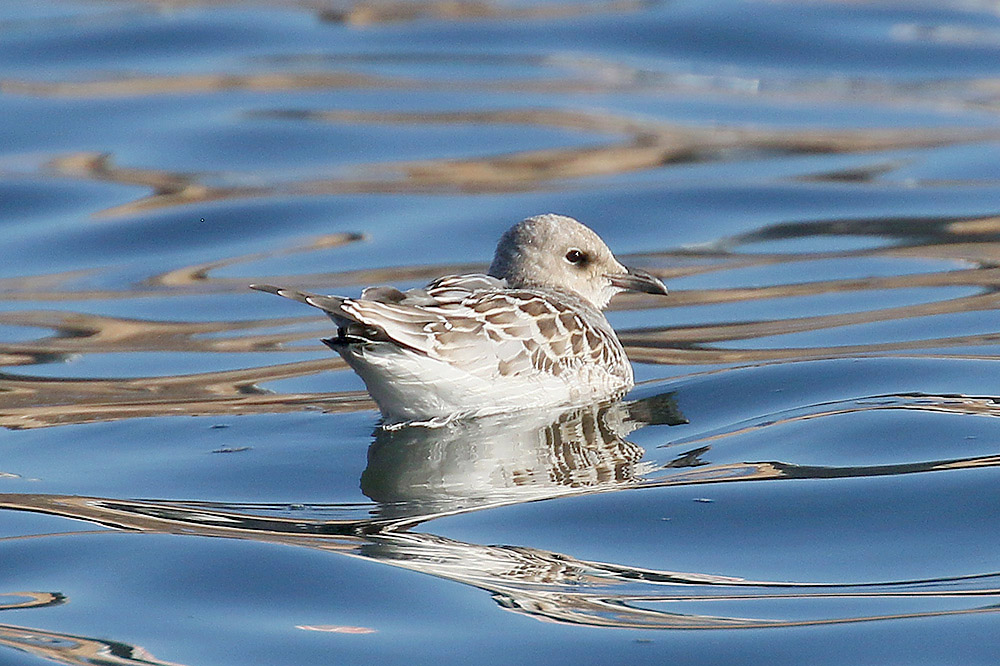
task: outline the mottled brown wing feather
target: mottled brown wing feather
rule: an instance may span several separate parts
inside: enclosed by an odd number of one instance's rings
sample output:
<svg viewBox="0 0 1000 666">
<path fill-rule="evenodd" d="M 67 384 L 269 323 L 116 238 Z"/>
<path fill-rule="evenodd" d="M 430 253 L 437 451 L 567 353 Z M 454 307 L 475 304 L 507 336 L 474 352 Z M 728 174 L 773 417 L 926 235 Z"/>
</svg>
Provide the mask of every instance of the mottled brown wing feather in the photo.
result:
<svg viewBox="0 0 1000 666">
<path fill-rule="evenodd" d="M 609 327 L 595 326 L 577 313 L 571 305 L 549 295 L 527 290 L 465 290 L 459 285 L 437 283 L 425 293 L 437 295 L 446 292 L 445 296 L 431 305 L 413 305 L 349 299 L 340 309 L 367 325 L 377 327 L 399 344 L 486 377 L 515 376 L 540 372 L 558 376 L 579 366 L 601 363 L 606 359 L 620 363 L 623 359 L 613 359 L 620 348 Z"/>
<path fill-rule="evenodd" d="M 326 312 L 340 326 L 362 325 L 378 330 L 372 339 L 390 341 L 484 377 L 513 377 L 541 372 L 556 376 L 584 367 L 628 368 L 628 361 L 614 333 L 601 314 L 591 307 L 568 296 L 531 290 L 507 290 L 503 281 L 484 275 L 442 277 L 426 288 L 404 292 L 385 287 L 369 288 L 360 299 L 325 296 L 264 285 L 252 285 L 257 289 L 309 304 Z"/>
</svg>

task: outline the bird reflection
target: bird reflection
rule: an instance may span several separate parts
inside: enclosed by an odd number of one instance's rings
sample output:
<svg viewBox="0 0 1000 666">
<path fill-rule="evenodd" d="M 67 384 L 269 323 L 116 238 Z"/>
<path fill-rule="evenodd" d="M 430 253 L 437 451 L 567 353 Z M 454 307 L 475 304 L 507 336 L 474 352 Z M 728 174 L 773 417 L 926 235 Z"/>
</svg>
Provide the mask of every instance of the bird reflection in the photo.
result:
<svg viewBox="0 0 1000 666">
<path fill-rule="evenodd" d="M 416 517 L 458 509 L 526 501 L 565 494 L 618 488 L 632 484 L 656 465 L 643 461 L 644 449 L 624 438 L 639 428 L 654 424 L 674 425 L 688 422 L 678 410 L 673 394 L 662 394 L 641 400 L 604 402 L 562 411 L 533 411 L 453 421 L 434 427 L 416 425 L 378 428 L 368 452 L 368 464 L 361 478 L 361 490 L 380 505 L 382 518 Z"/>
</svg>

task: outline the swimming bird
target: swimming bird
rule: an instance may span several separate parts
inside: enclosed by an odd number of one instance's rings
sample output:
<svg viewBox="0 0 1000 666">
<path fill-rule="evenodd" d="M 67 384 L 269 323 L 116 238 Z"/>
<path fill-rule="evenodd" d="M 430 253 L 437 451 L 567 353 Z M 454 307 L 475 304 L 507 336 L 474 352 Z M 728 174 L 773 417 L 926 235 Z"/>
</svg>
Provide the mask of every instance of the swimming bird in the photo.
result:
<svg viewBox="0 0 1000 666">
<path fill-rule="evenodd" d="M 458 416 L 489 414 L 518 409 L 565 405 L 580 405 L 622 396 L 633 387 L 634 374 L 622 345 L 602 311 L 616 293 L 628 290 L 667 295 L 665 284 L 647 272 L 622 266 L 596 232 L 572 218 L 554 214 L 533 216 L 513 226 L 501 237 L 488 273 L 439 277 L 425 288 L 402 291 L 392 287 L 370 287 L 358 298 L 320 295 L 258 283 L 249 287 L 305 303 L 324 311 L 337 325 L 337 336 L 322 340 L 360 375 L 387 424 L 432 421 Z"/>
</svg>

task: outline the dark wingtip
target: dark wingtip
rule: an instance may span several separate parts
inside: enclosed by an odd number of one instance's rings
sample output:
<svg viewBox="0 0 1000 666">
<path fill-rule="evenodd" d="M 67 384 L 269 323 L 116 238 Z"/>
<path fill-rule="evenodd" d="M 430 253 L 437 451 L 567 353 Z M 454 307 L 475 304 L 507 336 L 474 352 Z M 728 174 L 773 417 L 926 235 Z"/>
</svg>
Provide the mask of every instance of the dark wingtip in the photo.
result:
<svg viewBox="0 0 1000 666">
<path fill-rule="evenodd" d="M 264 284 L 257 284 L 256 283 L 248 285 L 250 289 L 273 294 L 278 295 L 281 290 L 277 287 L 272 285 Z"/>
<path fill-rule="evenodd" d="M 249 287 L 255 290 L 269 293 L 295 301 L 312 305 L 322 308 L 322 306 L 310 302 L 310 298 L 317 297 L 317 295 L 299 291 L 294 289 L 284 288 L 266 284 L 250 284 Z"/>
</svg>

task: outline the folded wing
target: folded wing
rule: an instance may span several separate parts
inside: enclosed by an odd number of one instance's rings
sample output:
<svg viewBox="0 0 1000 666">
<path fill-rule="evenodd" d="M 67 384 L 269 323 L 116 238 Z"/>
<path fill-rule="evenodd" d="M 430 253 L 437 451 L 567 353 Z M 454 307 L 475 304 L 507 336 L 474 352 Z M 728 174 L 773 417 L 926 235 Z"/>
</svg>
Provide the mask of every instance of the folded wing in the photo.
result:
<svg viewBox="0 0 1000 666">
<path fill-rule="evenodd" d="M 425 288 L 403 292 L 390 287 L 368 288 L 359 299 L 320 295 L 265 285 L 251 285 L 256 289 L 308 304 L 323 310 L 337 323 L 339 331 L 337 342 L 348 344 L 371 342 L 391 342 L 485 378 L 498 378 L 543 373 L 558 376 L 586 367 L 630 367 L 603 316 L 595 311 L 590 318 L 577 302 L 571 303 L 552 294 L 526 290 L 508 290 L 503 281 L 484 275 L 464 275 L 441 278 Z"/>
</svg>

